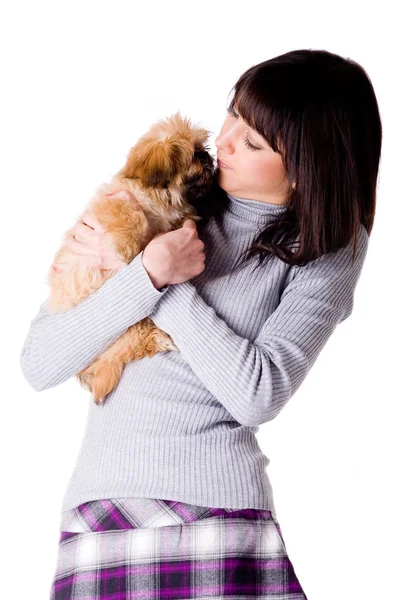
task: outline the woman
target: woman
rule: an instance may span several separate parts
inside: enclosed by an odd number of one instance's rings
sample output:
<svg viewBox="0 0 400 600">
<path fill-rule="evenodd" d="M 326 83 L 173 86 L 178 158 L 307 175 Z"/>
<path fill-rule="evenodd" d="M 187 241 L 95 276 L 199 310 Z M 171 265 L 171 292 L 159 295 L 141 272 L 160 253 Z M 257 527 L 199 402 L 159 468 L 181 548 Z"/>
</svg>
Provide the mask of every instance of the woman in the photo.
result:
<svg viewBox="0 0 400 600">
<path fill-rule="evenodd" d="M 118 385 L 100 406 L 90 400 L 87 426 L 79 455 L 63 501 L 58 561 L 50 599 L 111 598 L 217 598 L 235 596 L 299 600 L 306 598 L 288 555 L 276 515 L 271 484 L 265 470 L 270 460 L 259 449 L 255 434 L 261 424 L 274 418 L 298 389 L 335 328 L 352 313 L 355 288 L 363 266 L 374 219 L 376 186 L 381 148 L 381 125 L 375 93 L 366 72 L 356 63 L 325 51 L 295 50 L 252 67 L 241 76 L 216 143 L 219 157 L 218 181 L 208 201 L 196 207 L 204 219 L 197 225 L 188 219 L 180 230 L 157 236 L 126 266 L 107 253 L 101 228 L 90 215 L 73 228 L 69 246 L 89 265 L 120 269 L 100 289 L 64 314 L 50 315 L 42 304 L 30 327 L 21 355 L 21 369 L 36 391 L 56 386 L 81 370 L 134 323 L 148 316 L 173 338 L 179 349 L 128 363 Z"/>
</svg>

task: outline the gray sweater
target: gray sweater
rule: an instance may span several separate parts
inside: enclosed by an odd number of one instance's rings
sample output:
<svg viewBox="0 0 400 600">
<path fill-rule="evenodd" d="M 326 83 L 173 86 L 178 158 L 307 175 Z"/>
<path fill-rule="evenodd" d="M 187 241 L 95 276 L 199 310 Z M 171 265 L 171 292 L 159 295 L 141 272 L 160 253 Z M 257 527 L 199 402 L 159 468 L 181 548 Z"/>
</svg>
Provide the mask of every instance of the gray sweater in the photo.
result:
<svg viewBox="0 0 400 600">
<path fill-rule="evenodd" d="M 20 355 L 21 371 L 34 390 L 41 391 L 59 385 L 88 365 L 130 326 L 148 316 L 174 340 L 180 350 L 161 353 L 128 364 L 118 385 L 106 398 L 103 405 L 96 405 L 89 393 L 86 430 L 62 504 L 61 512 L 93 499 L 119 497 L 146 497 L 168 499 L 212 507 L 269 509 L 276 515 L 272 489 L 266 468 L 270 461 L 261 451 L 255 435 L 261 424 L 275 418 L 300 386 L 336 326 L 352 313 L 354 292 L 367 253 L 368 237 L 366 229 L 361 227 L 355 264 L 351 265 L 352 243 L 334 253 L 328 253 L 302 267 L 288 265 L 276 257 L 256 270 L 257 258 L 234 273 L 229 272 L 239 253 L 249 247 L 258 229 L 283 210 L 283 206 L 235 197 L 229 194 L 229 204 L 221 219 L 211 218 L 203 230 L 206 260 L 203 272 L 186 282 L 167 286 L 160 291 L 154 287 L 142 263 L 142 252 L 121 269 L 98 290 L 65 313 L 50 316 L 43 303 L 32 321 Z"/>
</svg>

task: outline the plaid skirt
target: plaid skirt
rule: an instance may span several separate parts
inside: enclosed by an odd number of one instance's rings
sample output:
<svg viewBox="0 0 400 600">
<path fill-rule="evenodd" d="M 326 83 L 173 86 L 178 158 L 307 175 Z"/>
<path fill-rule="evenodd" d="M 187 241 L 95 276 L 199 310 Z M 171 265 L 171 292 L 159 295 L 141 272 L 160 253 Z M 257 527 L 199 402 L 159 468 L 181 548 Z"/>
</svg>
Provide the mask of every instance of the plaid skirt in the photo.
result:
<svg viewBox="0 0 400 600">
<path fill-rule="evenodd" d="M 281 600 L 307 600 L 288 556 L 278 521 L 269 510 L 258 509 L 210 508 L 176 501 L 145 498 L 113 498 L 87 502 L 62 513 L 57 563 L 50 593 L 51 600 L 202 600 L 219 598 L 244 599 L 259 598 Z"/>
</svg>

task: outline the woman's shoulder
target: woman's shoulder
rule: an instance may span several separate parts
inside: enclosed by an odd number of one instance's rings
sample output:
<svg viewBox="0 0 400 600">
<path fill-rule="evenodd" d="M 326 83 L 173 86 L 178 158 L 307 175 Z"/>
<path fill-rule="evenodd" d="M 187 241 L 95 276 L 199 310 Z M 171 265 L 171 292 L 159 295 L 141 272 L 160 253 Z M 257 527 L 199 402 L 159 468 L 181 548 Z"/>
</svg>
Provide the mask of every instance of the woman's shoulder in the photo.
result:
<svg viewBox="0 0 400 600">
<path fill-rule="evenodd" d="M 291 267 L 289 275 L 287 279 L 288 283 L 296 280 L 299 283 L 303 282 L 308 285 L 311 280 L 315 285 L 322 284 L 327 285 L 335 283 L 340 286 L 340 282 L 350 279 L 357 281 L 364 264 L 369 244 L 369 235 L 364 225 L 361 223 L 358 231 L 357 239 L 352 238 L 346 245 L 329 252 L 325 253 L 318 257 L 301 266 L 295 265 Z"/>
</svg>

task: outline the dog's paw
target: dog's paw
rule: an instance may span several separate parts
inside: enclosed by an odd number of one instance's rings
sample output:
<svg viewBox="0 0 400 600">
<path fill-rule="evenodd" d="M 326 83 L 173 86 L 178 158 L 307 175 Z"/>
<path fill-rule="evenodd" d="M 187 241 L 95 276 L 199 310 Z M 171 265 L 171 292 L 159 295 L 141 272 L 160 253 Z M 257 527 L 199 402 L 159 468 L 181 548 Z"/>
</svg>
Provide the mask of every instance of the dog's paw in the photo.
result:
<svg viewBox="0 0 400 600">
<path fill-rule="evenodd" d="M 171 337 L 165 332 L 156 328 L 152 337 L 152 341 L 156 346 L 156 352 L 159 351 L 163 352 L 173 350 L 178 350 L 178 347 L 174 343 Z"/>
<path fill-rule="evenodd" d="M 168 350 L 178 350 L 178 348 L 171 339 L 167 339 L 164 344 L 165 348 Z"/>
<path fill-rule="evenodd" d="M 123 369 L 123 364 L 116 361 L 108 361 L 100 359 L 96 359 L 92 364 L 78 374 L 77 378 L 82 387 L 92 393 L 94 400 L 96 404 L 104 403 L 106 397 L 117 385 L 121 377 Z"/>
</svg>

